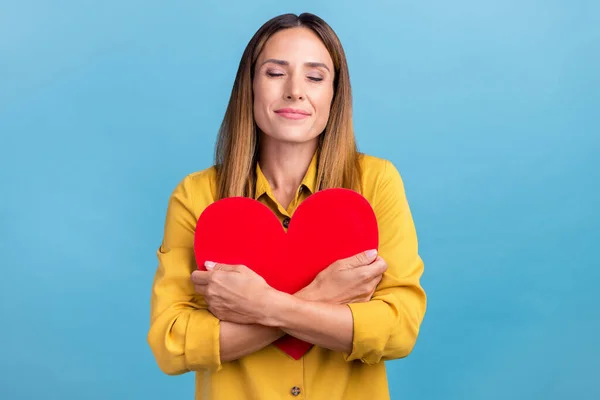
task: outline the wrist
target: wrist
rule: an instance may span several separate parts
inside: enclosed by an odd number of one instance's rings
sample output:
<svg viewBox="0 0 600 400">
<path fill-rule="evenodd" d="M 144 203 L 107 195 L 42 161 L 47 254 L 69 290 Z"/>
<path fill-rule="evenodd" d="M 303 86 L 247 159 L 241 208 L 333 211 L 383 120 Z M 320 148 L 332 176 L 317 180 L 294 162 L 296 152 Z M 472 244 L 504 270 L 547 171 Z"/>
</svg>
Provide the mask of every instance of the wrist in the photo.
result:
<svg viewBox="0 0 600 400">
<path fill-rule="evenodd" d="M 314 289 L 313 285 L 309 285 L 294 294 L 294 296 L 300 299 L 307 301 L 317 301 L 319 300 L 317 295 L 318 291 Z"/>
<path fill-rule="evenodd" d="M 295 315 L 295 311 L 308 301 L 299 297 L 275 290 L 269 292 L 269 294 L 265 299 L 268 305 L 259 322 L 261 325 L 276 328 L 282 329 L 287 326 L 287 322 Z"/>
</svg>

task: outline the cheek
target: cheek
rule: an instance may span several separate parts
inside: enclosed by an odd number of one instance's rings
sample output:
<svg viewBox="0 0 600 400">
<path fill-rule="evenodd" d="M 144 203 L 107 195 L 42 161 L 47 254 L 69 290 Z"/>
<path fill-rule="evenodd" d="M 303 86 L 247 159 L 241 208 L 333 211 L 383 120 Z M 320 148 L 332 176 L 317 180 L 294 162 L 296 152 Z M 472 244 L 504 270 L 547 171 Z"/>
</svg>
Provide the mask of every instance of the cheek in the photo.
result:
<svg viewBox="0 0 600 400">
<path fill-rule="evenodd" d="M 327 90 L 320 93 L 314 97 L 315 105 L 317 109 L 317 120 L 321 123 L 326 123 L 328 119 L 332 102 L 333 96 L 333 90 Z"/>
<path fill-rule="evenodd" d="M 259 84 L 255 84 L 253 88 L 254 89 L 253 98 L 253 112 L 256 124 L 263 130 L 266 129 L 266 125 L 268 124 L 267 110 L 268 106 L 268 98 L 266 98 L 266 93 L 263 87 Z"/>
<path fill-rule="evenodd" d="M 276 101 L 277 97 L 277 88 L 273 85 L 263 81 L 259 80 L 253 87 L 254 106 L 259 112 L 266 113 L 269 106 Z"/>
</svg>

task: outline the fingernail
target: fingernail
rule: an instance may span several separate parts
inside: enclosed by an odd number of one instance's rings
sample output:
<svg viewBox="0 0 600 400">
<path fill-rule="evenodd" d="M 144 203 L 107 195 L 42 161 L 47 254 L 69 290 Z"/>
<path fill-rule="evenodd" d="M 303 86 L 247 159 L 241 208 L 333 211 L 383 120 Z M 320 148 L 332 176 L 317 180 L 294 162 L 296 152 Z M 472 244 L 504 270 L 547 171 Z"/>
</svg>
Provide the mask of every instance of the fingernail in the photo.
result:
<svg viewBox="0 0 600 400">
<path fill-rule="evenodd" d="M 204 264 L 207 269 L 208 270 L 210 271 L 211 270 L 215 267 L 216 263 L 211 261 L 206 261 L 205 264 Z"/>
<path fill-rule="evenodd" d="M 374 249 L 373 249 L 365 252 L 366 256 L 370 259 L 375 258 L 378 252 Z"/>
</svg>

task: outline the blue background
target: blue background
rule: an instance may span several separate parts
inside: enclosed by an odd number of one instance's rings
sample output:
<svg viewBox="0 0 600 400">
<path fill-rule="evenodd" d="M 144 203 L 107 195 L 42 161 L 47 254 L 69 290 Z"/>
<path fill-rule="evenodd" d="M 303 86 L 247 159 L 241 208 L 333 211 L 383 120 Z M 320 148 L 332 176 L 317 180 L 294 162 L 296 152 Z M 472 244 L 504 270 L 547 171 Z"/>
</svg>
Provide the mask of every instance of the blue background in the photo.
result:
<svg viewBox="0 0 600 400">
<path fill-rule="evenodd" d="M 596 1 L 509 0 L 401 1 L 304 1 L 301 6 L 286 6 L 277 1 L 228 2 L 208 1 L 22 1 L 0 1 L 0 223 L 0 399 L 181 399 L 193 397 L 193 374 L 170 378 L 159 371 L 146 343 L 150 291 L 169 193 L 187 173 L 211 166 L 214 142 L 242 51 L 258 26 L 279 13 L 311 11 L 325 18 L 339 34 L 347 52 L 354 92 L 356 134 L 362 151 L 392 160 L 403 174 L 427 269 L 422 281 L 429 295 L 429 306 L 418 343 L 410 357 L 388 363 L 392 399 L 598 399 L 600 312 L 595 288 L 600 276 L 597 246 L 600 196 L 600 4 Z"/>
</svg>

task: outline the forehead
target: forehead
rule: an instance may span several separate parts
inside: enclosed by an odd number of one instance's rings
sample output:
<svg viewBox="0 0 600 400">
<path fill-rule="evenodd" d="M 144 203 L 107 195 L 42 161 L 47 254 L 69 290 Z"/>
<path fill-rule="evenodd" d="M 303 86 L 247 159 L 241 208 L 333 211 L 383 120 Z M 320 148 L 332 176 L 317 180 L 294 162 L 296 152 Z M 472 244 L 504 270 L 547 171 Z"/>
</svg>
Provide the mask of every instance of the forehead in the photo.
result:
<svg viewBox="0 0 600 400">
<path fill-rule="evenodd" d="M 292 28 L 283 30 L 276 33 L 268 39 L 258 59 L 259 64 L 263 60 L 271 58 L 280 59 L 293 63 L 320 62 L 327 64 L 331 68 L 333 68 L 333 62 L 327 49 L 319 37 L 310 29 L 298 27 L 300 28 Z"/>
</svg>

